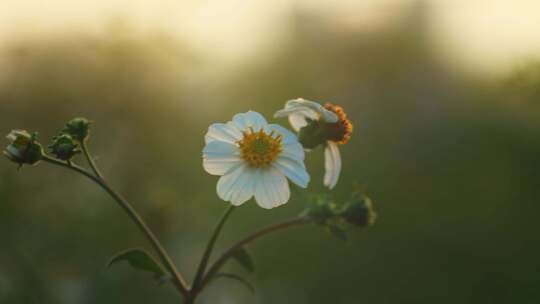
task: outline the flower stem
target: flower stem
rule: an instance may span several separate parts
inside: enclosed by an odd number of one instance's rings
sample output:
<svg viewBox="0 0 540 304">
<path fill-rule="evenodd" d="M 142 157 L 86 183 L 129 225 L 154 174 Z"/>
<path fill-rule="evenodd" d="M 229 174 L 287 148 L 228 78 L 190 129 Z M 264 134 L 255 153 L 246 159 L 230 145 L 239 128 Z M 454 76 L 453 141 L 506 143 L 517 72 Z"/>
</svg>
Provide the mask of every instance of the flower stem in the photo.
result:
<svg viewBox="0 0 540 304">
<path fill-rule="evenodd" d="M 195 278 L 193 284 L 193 290 L 197 289 L 203 278 L 204 272 L 206 271 L 206 267 L 216 241 L 223 227 L 229 216 L 236 207 L 232 205 L 227 208 L 227 209 L 223 214 L 216 226 L 212 235 L 206 247 L 202 258 L 197 270 Z"/>
<path fill-rule="evenodd" d="M 101 179 L 103 179 L 103 176 L 95 163 L 94 159 L 93 158 L 90 154 L 89 150 L 86 143 L 86 140 L 82 140 L 80 143 L 81 148 L 91 168 L 95 175 Z"/>
<path fill-rule="evenodd" d="M 311 219 L 304 217 L 299 217 L 291 219 L 282 222 L 265 227 L 253 233 L 238 241 L 226 250 L 212 265 L 202 280 L 199 286 L 194 286 L 197 288 L 191 291 L 195 297 L 200 291 L 202 291 L 212 278 L 228 260 L 230 258 L 242 247 L 261 237 L 271 233 L 277 231 L 296 226 L 299 226 L 311 223 L 312 221 Z"/>
<path fill-rule="evenodd" d="M 122 208 L 144 234 L 150 242 L 168 271 L 173 277 L 175 286 L 182 295 L 186 298 L 190 298 L 189 287 L 177 269 L 167 252 L 156 237 L 152 231 L 129 202 L 113 189 L 108 184 L 98 173 L 97 166 L 94 170 L 96 176 L 89 172 L 85 169 L 72 163 L 70 164 L 46 155 L 44 155 L 42 159 L 43 161 L 70 169 L 83 175 L 90 179 L 106 191 Z M 91 166 L 96 167 L 90 161 L 91 157 L 85 148 L 82 146 L 85 153 L 89 159 Z"/>
</svg>

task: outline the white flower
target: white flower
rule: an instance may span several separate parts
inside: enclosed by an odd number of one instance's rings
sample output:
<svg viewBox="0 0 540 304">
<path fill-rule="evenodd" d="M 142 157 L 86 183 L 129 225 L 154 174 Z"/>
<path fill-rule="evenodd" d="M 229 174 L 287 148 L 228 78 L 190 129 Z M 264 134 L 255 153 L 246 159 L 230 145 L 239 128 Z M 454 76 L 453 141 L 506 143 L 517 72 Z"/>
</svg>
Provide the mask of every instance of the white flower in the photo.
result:
<svg viewBox="0 0 540 304">
<path fill-rule="evenodd" d="M 311 124 L 314 128 L 310 128 L 311 135 L 321 137 L 315 139 L 310 146 L 315 146 L 323 142 L 325 143 L 325 168 L 324 185 L 331 189 L 335 187 L 338 181 L 342 166 L 340 153 L 338 145 L 347 143 L 350 138 L 352 131 L 352 125 L 341 107 L 326 102 L 324 106 L 318 103 L 300 98 L 287 101 L 284 108 L 276 112 L 274 117 L 288 117 L 290 123 L 294 130 L 298 132 L 303 128 Z"/>
<path fill-rule="evenodd" d="M 287 178 L 302 188 L 306 188 L 310 179 L 304 164 L 304 150 L 294 134 L 281 126 L 274 124 L 268 124 L 264 117 L 256 112 L 250 111 L 235 115 L 232 120 L 226 123 L 217 123 L 210 126 L 205 137 L 206 145 L 203 150 L 203 167 L 209 174 L 221 176 L 217 185 L 217 193 L 220 198 L 237 206 L 242 204 L 254 196 L 257 203 L 263 208 L 270 209 L 284 204 L 289 200 L 290 192 Z"/>
</svg>

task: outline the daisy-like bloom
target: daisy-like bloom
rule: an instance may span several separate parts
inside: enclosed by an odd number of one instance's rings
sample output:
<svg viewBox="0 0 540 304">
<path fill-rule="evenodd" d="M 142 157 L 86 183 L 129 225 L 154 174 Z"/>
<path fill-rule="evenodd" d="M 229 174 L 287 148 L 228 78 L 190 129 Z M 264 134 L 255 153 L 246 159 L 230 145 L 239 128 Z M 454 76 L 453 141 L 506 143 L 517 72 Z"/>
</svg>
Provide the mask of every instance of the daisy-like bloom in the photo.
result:
<svg viewBox="0 0 540 304">
<path fill-rule="evenodd" d="M 291 195 L 287 178 L 300 187 L 306 188 L 310 179 L 304 164 L 304 151 L 295 134 L 276 124 L 268 124 L 264 117 L 256 112 L 250 111 L 235 115 L 232 120 L 226 123 L 217 123 L 210 126 L 205 137 L 206 145 L 203 150 L 203 168 L 210 174 L 220 176 L 217 186 L 217 193 L 220 198 L 237 206 L 254 197 L 259 206 L 268 209 L 276 207 L 286 203 Z"/>
<path fill-rule="evenodd" d="M 305 149 L 312 149 L 322 144 L 325 145 L 325 168 L 324 185 L 331 189 L 335 187 L 338 181 L 341 169 L 341 157 L 338 145 L 342 145 L 347 143 L 351 136 L 353 128 L 352 124 L 341 107 L 328 103 L 322 105 L 316 102 L 311 101 L 300 98 L 287 101 L 284 108 L 275 113 L 275 117 L 288 117 L 290 123 L 294 130 L 299 132 L 299 139 Z"/>
</svg>

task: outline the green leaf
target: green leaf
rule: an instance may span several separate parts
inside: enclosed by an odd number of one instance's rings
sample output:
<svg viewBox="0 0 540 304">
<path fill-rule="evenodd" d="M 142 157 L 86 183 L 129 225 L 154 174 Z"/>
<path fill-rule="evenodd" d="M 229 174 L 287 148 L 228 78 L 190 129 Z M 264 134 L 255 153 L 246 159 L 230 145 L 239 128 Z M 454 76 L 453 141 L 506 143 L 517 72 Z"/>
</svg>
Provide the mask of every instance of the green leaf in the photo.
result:
<svg viewBox="0 0 540 304">
<path fill-rule="evenodd" d="M 232 257 L 233 258 L 243 267 L 249 272 L 253 272 L 255 269 L 253 261 L 251 257 L 247 251 L 243 248 L 240 248 L 240 249 L 236 251 Z"/>
<path fill-rule="evenodd" d="M 336 237 L 343 241 L 347 241 L 347 236 L 345 230 L 336 225 L 327 225 L 328 229 L 331 234 Z"/>
<path fill-rule="evenodd" d="M 112 265 L 122 261 L 127 261 L 132 267 L 137 269 L 154 273 L 156 277 L 161 278 L 166 274 L 160 264 L 148 253 L 144 250 L 139 248 L 132 248 L 119 253 L 112 258 L 107 265 L 107 267 L 111 267 Z"/>
<path fill-rule="evenodd" d="M 219 273 L 215 275 L 213 279 L 226 278 L 234 280 L 241 283 L 243 285 L 253 294 L 255 293 L 255 290 L 252 284 L 239 275 L 227 273 Z"/>
</svg>

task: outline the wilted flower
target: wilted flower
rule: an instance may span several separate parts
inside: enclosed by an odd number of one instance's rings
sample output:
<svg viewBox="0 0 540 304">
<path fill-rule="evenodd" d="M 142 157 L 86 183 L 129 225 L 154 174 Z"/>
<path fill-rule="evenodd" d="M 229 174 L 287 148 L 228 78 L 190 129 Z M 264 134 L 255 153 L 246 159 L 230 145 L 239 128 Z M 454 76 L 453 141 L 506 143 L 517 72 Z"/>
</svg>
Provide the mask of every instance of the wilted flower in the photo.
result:
<svg viewBox="0 0 540 304">
<path fill-rule="evenodd" d="M 68 160 L 72 158 L 76 154 L 81 152 L 77 144 L 70 135 L 66 134 L 61 134 L 53 139 L 53 143 L 49 147 L 52 153 L 58 158 L 64 160 Z"/>
<path fill-rule="evenodd" d="M 217 185 L 217 193 L 220 198 L 235 205 L 240 205 L 254 196 L 257 203 L 262 207 L 268 209 L 276 207 L 287 202 L 290 196 L 290 191 L 287 178 L 299 186 L 306 188 L 310 178 L 304 164 L 304 150 L 293 133 L 276 124 L 268 124 L 264 117 L 256 112 L 251 111 L 234 115 L 232 122 L 211 124 L 205 137 L 206 145 L 203 150 L 203 167 L 209 174 L 221 176 Z"/>
<path fill-rule="evenodd" d="M 78 117 L 69 121 L 61 132 L 70 135 L 73 139 L 77 141 L 82 142 L 89 136 L 89 130 L 90 122 L 87 118 Z"/>
<path fill-rule="evenodd" d="M 275 117 L 288 117 L 291 125 L 299 134 L 299 140 L 306 149 L 312 149 L 322 144 L 325 145 L 325 168 L 324 185 L 331 189 L 334 188 L 338 181 L 341 169 L 341 158 L 338 146 L 347 143 L 351 136 L 353 127 L 342 108 L 327 102 L 324 106 L 315 102 L 300 98 L 293 100 L 289 100 L 286 104 L 284 108 L 275 113 Z"/>
<path fill-rule="evenodd" d="M 43 154 L 43 149 L 41 145 L 36 141 L 37 134 L 35 133 L 31 134 L 24 130 L 13 130 L 8 134 L 6 138 L 11 142 L 6 148 L 3 153 L 7 157 L 12 161 L 17 163 L 21 165 L 26 164 L 32 165 L 37 163 L 42 158 Z"/>
</svg>

